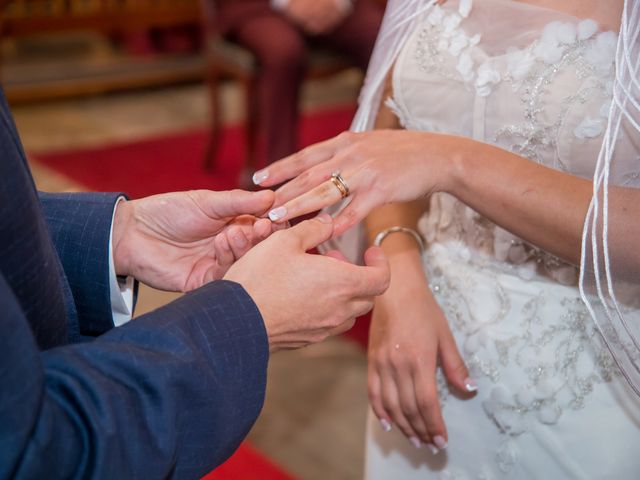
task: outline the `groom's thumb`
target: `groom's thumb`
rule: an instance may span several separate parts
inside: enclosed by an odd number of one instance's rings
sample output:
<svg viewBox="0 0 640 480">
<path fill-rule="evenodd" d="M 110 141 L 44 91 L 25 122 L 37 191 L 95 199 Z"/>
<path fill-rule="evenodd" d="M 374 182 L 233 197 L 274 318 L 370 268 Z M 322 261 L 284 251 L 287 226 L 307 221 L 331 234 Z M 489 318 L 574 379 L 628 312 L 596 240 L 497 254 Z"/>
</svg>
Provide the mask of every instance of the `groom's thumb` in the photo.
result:
<svg viewBox="0 0 640 480">
<path fill-rule="evenodd" d="M 237 189 L 235 190 L 220 192 L 212 192 L 208 199 L 208 206 L 207 211 L 221 218 L 228 217 L 233 217 L 241 215 L 250 215 L 261 216 L 273 205 L 275 198 L 274 192 L 270 190 L 264 190 L 257 192 L 251 192 Z"/>
<path fill-rule="evenodd" d="M 287 236 L 295 237 L 304 251 L 306 251 L 316 247 L 321 243 L 331 238 L 333 231 L 333 219 L 328 214 L 322 214 L 315 218 L 304 221 L 284 232 Z"/>
</svg>

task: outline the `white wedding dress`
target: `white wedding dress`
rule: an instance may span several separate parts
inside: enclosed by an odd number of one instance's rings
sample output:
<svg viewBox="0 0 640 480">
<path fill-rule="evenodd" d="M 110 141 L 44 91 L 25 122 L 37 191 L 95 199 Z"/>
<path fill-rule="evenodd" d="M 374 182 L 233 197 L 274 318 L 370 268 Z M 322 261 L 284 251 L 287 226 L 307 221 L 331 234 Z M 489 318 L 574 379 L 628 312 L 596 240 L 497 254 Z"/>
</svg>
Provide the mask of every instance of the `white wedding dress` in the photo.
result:
<svg viewBox="0 0 640 480">
<path fill-rule="evenodd" d="M 462 400 L 450 393 L 443 378 L 438 381 L 450 441 L 447 449 L 434 456 L 425 448 L 416 450 L 397 429 L 384 433 L 373 413 L 369 416 L 366 447 L 366 478 L 391 480 L 414 479 L 640 479 L 640 402 L 620 374 L 582 302 L 577 286 L 577 269 L 517 239 L 445 193 L 432 196 L 430 211 L 421 219 L 420 230 L 430 244 L 423 260 L 432 291 L 442 308 L 479 390 L 474 399 Z M 450 1 L 425 13 L 396 60 L 393 76 L 393 97 L 386 102 L 407 129 L 457 134 L 499 146 L 547 166 L 591 179 L 601 143 L 611 99 L 616 33 L 600 31 L 596 23 L 521 2 L 506 0 L 477 0 L 469 11 L 470 1 Z M 625 137 L 619 147 L 637 159 L 640 155 L 640 139 Z"/>
</svg>

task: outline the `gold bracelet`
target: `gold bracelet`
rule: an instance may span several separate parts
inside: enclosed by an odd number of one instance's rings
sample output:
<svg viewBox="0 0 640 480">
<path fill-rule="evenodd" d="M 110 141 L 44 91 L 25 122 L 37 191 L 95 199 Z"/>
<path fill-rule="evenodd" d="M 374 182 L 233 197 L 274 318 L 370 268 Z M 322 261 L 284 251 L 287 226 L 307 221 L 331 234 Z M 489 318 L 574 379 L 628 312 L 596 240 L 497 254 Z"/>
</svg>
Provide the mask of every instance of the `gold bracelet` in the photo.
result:
<svg viewBox="0 0 640 480">
<path fill-rule="evenodd" d="M 372 245 L 376 246 L 380 246 L 382 242 L 389 235 L 393 233 L 399 233 L 397 232 L 408 234 L 413 237 L 418 244 L 421 251 L 425 251 L 425 244 L 424 240 L 420 234 L 415 230 L 410 228 L 398 226 L 394 226 L 384 230 L 377 234 Z"/>
</svg>

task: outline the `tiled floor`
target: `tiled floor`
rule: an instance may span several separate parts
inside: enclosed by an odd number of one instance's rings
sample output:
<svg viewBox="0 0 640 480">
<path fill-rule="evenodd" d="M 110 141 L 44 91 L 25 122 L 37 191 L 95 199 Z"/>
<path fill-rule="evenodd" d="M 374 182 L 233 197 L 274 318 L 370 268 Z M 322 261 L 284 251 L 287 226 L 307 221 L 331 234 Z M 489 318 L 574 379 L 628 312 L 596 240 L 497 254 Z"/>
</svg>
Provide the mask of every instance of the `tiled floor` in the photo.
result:
<svg viewBox="0 0 640 480">
<path fill-rule="evenodd" d="M 250 439 L 260 450 L 299 478 L 313 480 L 359 479 L 362 475 L 363 437 L 366 408 L 366 358 L 361 348 L 344 339 L 335 339 L 304 350 L 280 353 L 273 356 L 270 363 L 267 399 L 261 416 L 250 435 Z M 136 92 L 14 108 L 14 115 L 27 151 L 48 151 L 132 140 L 204 125 L 207 118 L 207 97 L 204 87 L 194 85 L 152 91 Z M 329 82 L 309 84 L 303 94 L 305 109 L 348 102 L 356 94 L 359 78 L 358 74 L 348 73 Z M 82 186 L 34 162 L 32 168 L 39 188 L 50 191 L 83 190 Z M 176 295 L 145 288 L 141 291 L 137 314 L 149 311 L 173 299 Z M 226 86 L 224 97 L 226 121 L 238 121 L 242 110 L 238 91 L 232 86 Z"/>
</svg>

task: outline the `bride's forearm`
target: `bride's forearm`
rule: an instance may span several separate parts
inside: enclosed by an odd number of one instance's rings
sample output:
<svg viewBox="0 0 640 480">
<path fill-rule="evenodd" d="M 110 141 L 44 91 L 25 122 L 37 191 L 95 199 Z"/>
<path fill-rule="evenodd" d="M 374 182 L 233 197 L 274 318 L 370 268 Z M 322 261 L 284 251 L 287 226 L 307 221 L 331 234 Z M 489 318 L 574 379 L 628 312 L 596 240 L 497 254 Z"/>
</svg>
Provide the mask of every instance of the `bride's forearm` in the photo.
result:
<svg viewBox="0 0 640 480">
<path fill-rule="evenodd" d="M 456 151 L 449 166 L 445 190 L 500 226 L 529 242 L 573 264 L 580 264 L 581 240 L 585 217 L 592 194 L 592 182 L 540 165 L 500 148 L 467 139 L 450 137 Z"/>
</svg>

